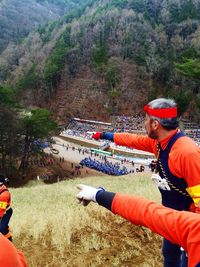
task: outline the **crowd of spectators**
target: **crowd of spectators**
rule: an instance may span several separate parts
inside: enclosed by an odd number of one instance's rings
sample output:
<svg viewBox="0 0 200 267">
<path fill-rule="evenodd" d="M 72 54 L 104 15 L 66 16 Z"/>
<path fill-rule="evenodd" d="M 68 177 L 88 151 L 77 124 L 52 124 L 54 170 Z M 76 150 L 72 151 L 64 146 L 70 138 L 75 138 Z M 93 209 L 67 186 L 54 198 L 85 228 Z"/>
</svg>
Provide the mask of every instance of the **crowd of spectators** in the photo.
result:
<svg viewBox="0 0 200 267">
<path fill-rule="evenodd" d="M 82 137 L 87 139 L 91 139 L 91 133 L 97 131 L 113 131 L 113 128 L 111 124 L 107 123 L 102 123 L 93 121 L 87 122 L 75 119 L 71 119 L 71 120 L 68 126 L 67 127 L 63 129 L 62 134 L 72 135 L 75 136 Z"/>
<path fill-rule="evenodd" d="M 121 115 L 123 116 L 113 116 L 112 119 L 112 123 L 101 123 L 97 121 L 89 121 L 83 120 L 71 119 L 71 120 L 68 126 L 64 129 L 63 128 L 62 134 L 66 134 L 70 135 L 77 136 L 89 139 L 91 138 L 91 132 L 100 131 L 100 132 L 105 131 L 105 132 L 114 131 L 121 132 L 125 131 L 130 132 L 143 132 L 145 131 L 144 126 L 144 116 L 140 115 L 131 116 L 127 116 Z"/>
<path fill-rule="evenodd" d="M 89 168 L 91 168 L 109 175 L 113 175 L 117 176 L 121 175 L 125 175 L 129 173 L 130 173 L 130 171 L 128 172 L 127 168 L 124 166 L 122 166 L 121 168 L 120 163 L 116 162 L 114 163 L 107 160 L 106 156 L 104 156 L 104 161 L 100 161 L 95 159 L 90 158 L 92 157 L 87 157 L 82 160 L 81 160 L 80 164 L 81 166 L 85 166 Z M 134 171 L 135 170 L 131 171 L 134 172 Z"/>
<path fill-rule="evenodd" d="M 185 131 L 187 132 L 185 133 L 197 143 L 200 145 L 200 129 L 194 129 L 192 130 Z"/>
<path fill-rule="evenodd" d="M 188 136 L 194 140 L 199 146 L 200 144 L 200 126 L 196 123 L 188 121 L 190 120 L 182 119 L 181 122 L 183 126 L 185 132 L 187 136 Z"/>
<path fill-rule="evenodd" d="M 61 133 L 63 135 L 70 135 L 83 138 L 89 140 L 94 141 L 91 137 L 91 133 L 94 132 L 98 131 L 103 132 L 103 131 L 107 132 L 116 131 L 121 132 L 123 131 L 144 133 L 144 128 L 143 124 L 144 120 L 144 117 L 140 115 L 130 116 L 126 116 L 122 115 L 124 116 L 113 116 L 112 119 L 112 123 L 103 123 L 92 121 L 83 120 L 71 119 L 70 123 L 69 124 Z M 115 150 L 116 148 L 132 152 L 133 149 L 122 147 L 117 146 L 113 143 L 111 143 L 110 146 L 111 149 Z M 99 146 L 100 148 L 104 146 L 105 142 L 103 140 L 99 140 Z"/>
<path fill-rule="evenodd" d="M 34 166 L 35 165 L 39 167 L 43 167 L 47 166 L 52 165 L 55 163 L 55 160 L 52 154 L 50 153 L 48 154 L 46 154 L 42 156 L 35 156 L 34 158 L 34 156 L 28 159 L 25 163 L 26 167 L 30 166 Z"/>
<path fill-rule="evenodd" d="M 144 126 L 144 121 L 145 119 L 143 115 L 137 114 L 133 116 L 124 116 L 126 115 L 118 116 L 113 116 L 112 119 L 112 125 L 115 130 L 115 131 L 120 132 L 143 132 L 145 131 Z"/>
</svg>

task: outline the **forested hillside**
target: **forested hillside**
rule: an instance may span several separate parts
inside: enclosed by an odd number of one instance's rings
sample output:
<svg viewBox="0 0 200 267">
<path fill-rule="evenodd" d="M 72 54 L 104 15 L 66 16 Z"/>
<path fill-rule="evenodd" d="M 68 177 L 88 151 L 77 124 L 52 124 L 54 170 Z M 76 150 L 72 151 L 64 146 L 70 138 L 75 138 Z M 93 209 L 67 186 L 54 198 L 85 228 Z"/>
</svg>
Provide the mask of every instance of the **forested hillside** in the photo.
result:
<svg viewBox="0 0 200 267">
<path fill-rule="evenodd" d="M 180 107 L 180 112 L 195 120 L 199 120 L 200 108 L 199 82 L 200 78 L 200 0 L 88 0 L 84 1 L 72 1 L 77 5 L 58 20 L 51 21 L 35 30 L 17 46 L 9 45 L 2 53 L 0 59 L 0 77 L 2 86 L 8 85 L 14 87 L 20 101 L 27 105 L 46 107 L 53 111 L 58 122 L 63 123 L 72 116 L 83 116 L 108 119 L 112 114 L 139 112 L 143 103 L 154 97 L 161 96 L 171 96 L 176 99 Z M 46 1 L 36 1 L 40 4 L 46 4 Z M 47 1 L 52 5 L 57 1 Z"/>
<path fill-rule="evenodd" d="M 67 0 L 30 0 L 4 0 L 0 2 L 0 27 L 1 31 L 0 38 L 0 51 L 2 51 L 10 42 L 13 43 L 21 42 L 24 37 L 28 35 L 29 32 L 37 28 L 48 21 L 57 19 L 68 11 L 72 8 L 79 4 L 80 0 L 79 1 Z"/>
</svg>

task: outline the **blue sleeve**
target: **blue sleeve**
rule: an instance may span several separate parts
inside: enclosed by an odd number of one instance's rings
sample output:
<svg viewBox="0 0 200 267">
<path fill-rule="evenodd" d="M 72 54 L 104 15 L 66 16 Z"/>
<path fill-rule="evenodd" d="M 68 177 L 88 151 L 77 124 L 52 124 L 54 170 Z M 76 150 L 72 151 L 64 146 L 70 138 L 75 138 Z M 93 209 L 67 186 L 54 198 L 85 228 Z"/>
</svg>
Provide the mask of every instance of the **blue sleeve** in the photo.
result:
<svg viewBox="0 0 200 267">
<path fill-rule="evenodd" d="M 107 140 L 114 141 L 114 133 L 110 132 L 102 132 L 101 135 L 101 139 L 106 139 Z"/>
<path fill-rule="evenodd" d="M 111 192 L 109 192 L 102 190 L 98 192 L 97 191 L 96 199 L 98 204 L 106 208 L 111 211 L 112 206 L 112 202 L 115 195 L 115 193 Z"/>
</svg>

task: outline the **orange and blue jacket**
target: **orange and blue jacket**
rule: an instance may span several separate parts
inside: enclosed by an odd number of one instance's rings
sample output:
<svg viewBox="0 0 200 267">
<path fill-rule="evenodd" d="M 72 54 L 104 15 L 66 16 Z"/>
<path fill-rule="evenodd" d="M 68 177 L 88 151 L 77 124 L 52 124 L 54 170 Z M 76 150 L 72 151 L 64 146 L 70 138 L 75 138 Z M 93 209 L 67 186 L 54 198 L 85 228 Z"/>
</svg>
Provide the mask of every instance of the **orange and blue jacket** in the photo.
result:
<svg viewBox="0 0 200 267">
<path fill-rule="evenodd" d="M 157 233 L 173 243 L 177 244 L 184 248 L 188 255 L 188 267 L 200 267 L 200 234 L 200 219 L 199 215 L 191 212 L 183 211 L 179 211 L 157 204 L 142 197 L 135 196 L 123 195 L 119 193 L 115 193 L 103 191 L 99 191 L 96 196 L 97 203 L 102 206 L 110 210 L 115 214 L 119 215 L 134 224 L 146 227 Z"/>
<path fill-rule="evenodd" d="M 23 253 L 15 248 L 15 247 L 12 242 L 11 242 L 1 234 L 0 235 L 0 266 L 3 267 L 27 267 L 27 264 Z"/>
<path fill-rule="evenodd" d="M 178 138 L 171 148 L 168 157 L 167 162 L 169 169 L 173 176 L 174 176 L 182 182 L 183 178 L 187 185 L 186 190 L 189 195 L 193 201 L 193 205 L 189 206 L 191 211 L 199 212 L 200 210 L 198 206 L 200 199 L 200 149 L 193 140 L 186 136 L 182 136 L 181 138 Z M 124 146 L 153 153 L 157 158 L 158 154 L 157 146 L 158 141 L 147 136 L 143 136 L 134 134 L 126 133 L 114 133 L 114 141 L 117 145 Z M 164 139 L 160 143 L 160 147 L 164 152 L 171 138 L 177 134 L 179 130 L 174 130 L 171 135 Z"/>
<path fill-rule="evenodd" d="M 11 197 L 10 193 L 5 185 L 2 185 L 0 188 L 0 218 L 2 218 L 4 214 L 5 214 L 7 209 L 10 207 L 11 201 Z"/>
</svg>

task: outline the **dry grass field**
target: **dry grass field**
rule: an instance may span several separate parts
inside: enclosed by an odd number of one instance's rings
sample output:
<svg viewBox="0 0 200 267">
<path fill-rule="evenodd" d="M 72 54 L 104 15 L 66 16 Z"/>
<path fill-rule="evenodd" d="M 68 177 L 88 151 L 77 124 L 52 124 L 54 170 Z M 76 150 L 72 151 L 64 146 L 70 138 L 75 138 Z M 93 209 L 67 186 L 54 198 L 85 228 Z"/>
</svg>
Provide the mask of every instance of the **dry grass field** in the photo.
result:
<svg viewBox="0 0 200 267">
<path fill-rule="evenodd" d="M 135 266 L 139 267 L 154 266 L 158 267 L 162 265 L 162 259 L 160 250 L 161 246 L 161 237 L 151 232 L 143 227 L 135 226 L 94 203 L 92 203 L 85 207 L 78 205 L 77 201 L 75 197 L 77 193 L 76 184 L 81 183 L 97 186 L 102 185 L 109 191 L 140 195 L 144 196 L 157 202 L 160 202 L 160 196 L 158 191 L 151 181 L 150 177 L 151 173 L 141 173 L 136 175 L 116 177 L 106 176 L 100 176 L 75 179 L 49 185 L 44 184 L 41 182 L 31 182 L 26 187 L 17 189 L 11 188 L 13 203 L 14 214 L 11 220 L 11 226 L 13 234 L 14 244 L 25 253 L 29 267 L 82 267 L 113 266 L 124 267 Z"/>
</svg>

